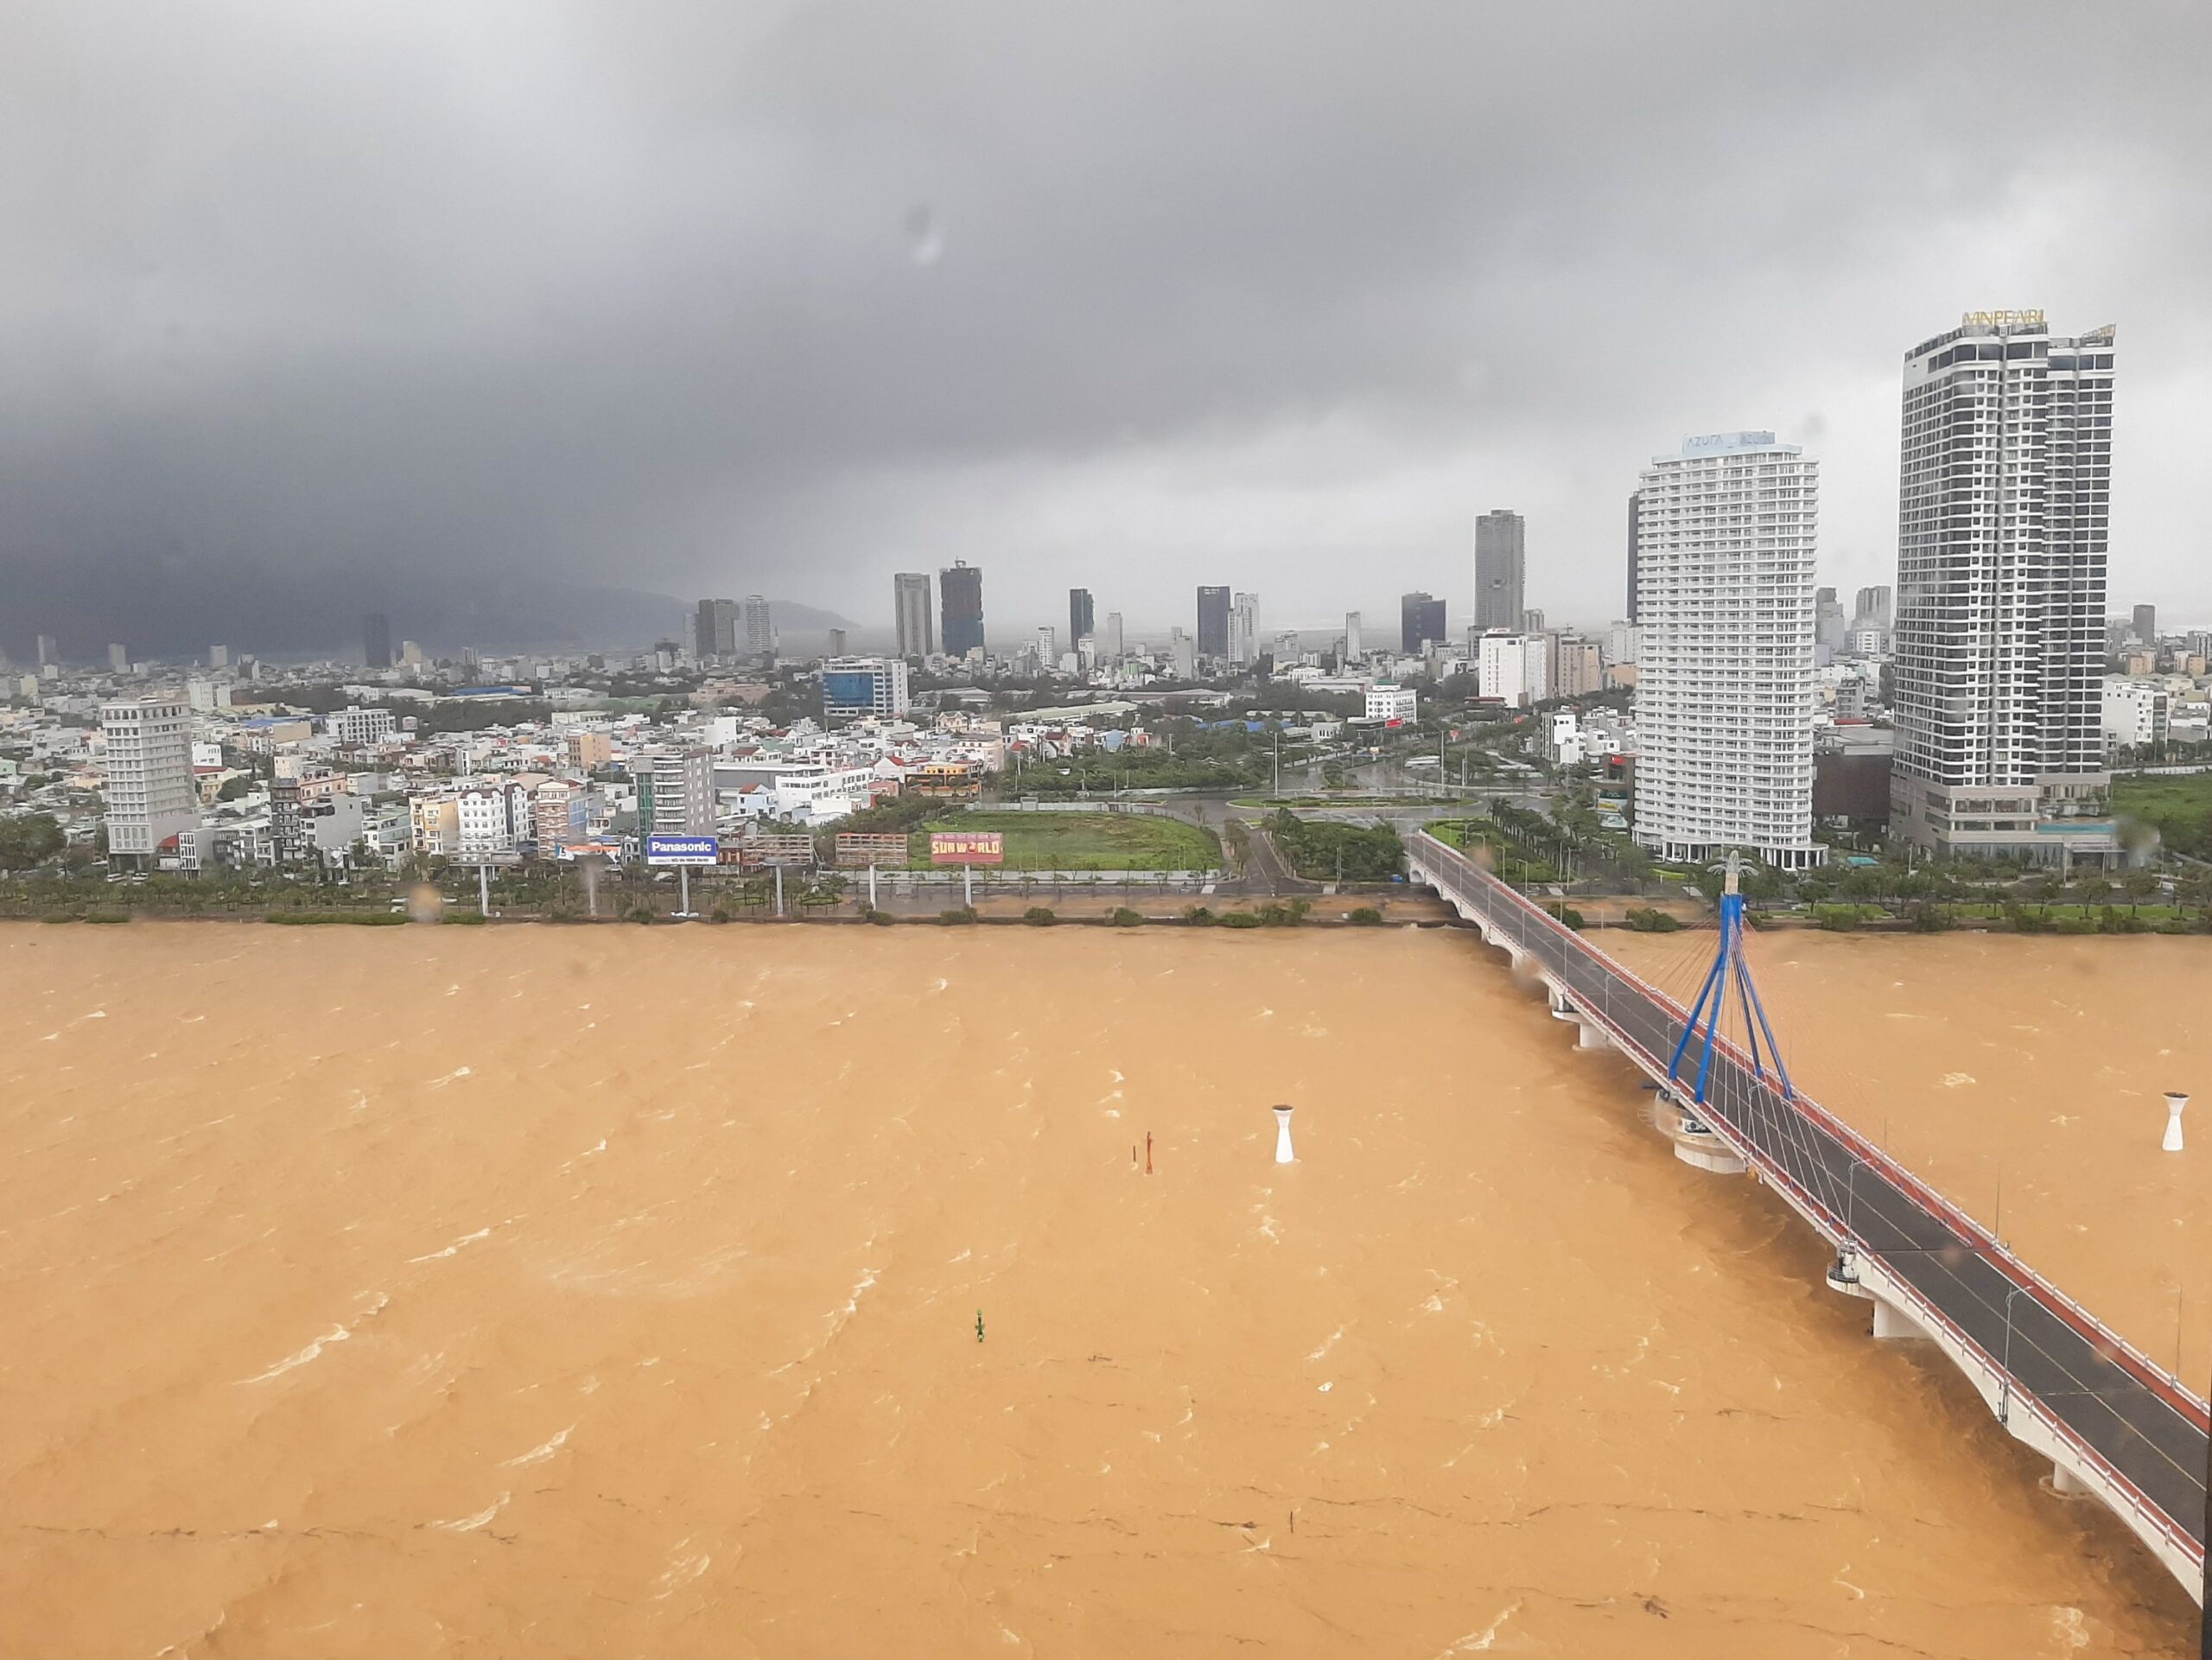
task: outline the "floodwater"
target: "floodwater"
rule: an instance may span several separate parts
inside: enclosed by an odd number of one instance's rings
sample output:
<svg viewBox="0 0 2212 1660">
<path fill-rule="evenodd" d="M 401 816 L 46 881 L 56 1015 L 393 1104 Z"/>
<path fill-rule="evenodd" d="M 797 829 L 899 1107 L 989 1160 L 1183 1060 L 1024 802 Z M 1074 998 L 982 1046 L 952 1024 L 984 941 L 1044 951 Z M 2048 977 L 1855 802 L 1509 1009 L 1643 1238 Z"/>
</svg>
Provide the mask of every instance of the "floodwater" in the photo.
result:
<svg viewBox="0 0 2212 1660">
<path fill-rule="evenodd" d="M 1794 1081 L 1942 1191 L 2155 1360 L 2204 1393 L 2212 1364 L 2212 938 L 2153 936 L 1866 935 L 1789 931 L 1752 935 L 1750 961 Z M 1717 938 L 1709 928 L 1656 937 L 1608 931 L 1592 936 L 1605 950 L 1665 984 L 1687 1004 L 1695 996 L 1694 958 L 1710 959 Z M 2163 1152 L 2167 1090 L 2191 1094 L 2181 1154 Z"/>
<path fill-rule="evenodd" d="M 1764 1190 L 1688 1170 L 1640 1120 L 1636 1078 L 1617 1057 L 1586 1053 L 1467 932 L 1241 935 L 1066 929 L 314 929 L 187 925 L 0 930 L 0 1653 L 48 1657 L 1125 1655 L 1796 1657 L 2180 1654 L 2193 1642 L 2187 1598 L 2108 1517 L 2039 1490 L 2036 1468 L 1940 1362 L 1865 1338 L 1865 1306 L 1825 1291 L 1819 1246 Z M 1298 1164 L 1272 1163 L 1276 1101 L 1294 1103 Z"/>
</svg>

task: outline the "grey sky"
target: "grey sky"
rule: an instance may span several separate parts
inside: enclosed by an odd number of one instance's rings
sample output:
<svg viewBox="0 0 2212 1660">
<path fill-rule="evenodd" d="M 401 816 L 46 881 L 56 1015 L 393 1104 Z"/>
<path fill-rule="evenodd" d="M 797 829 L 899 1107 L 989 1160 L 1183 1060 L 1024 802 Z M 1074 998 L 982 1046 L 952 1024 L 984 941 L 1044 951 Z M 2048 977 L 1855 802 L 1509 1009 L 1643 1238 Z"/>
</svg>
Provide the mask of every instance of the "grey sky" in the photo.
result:
<svg viewBox="0 0 2212 1660">
<path fill-rule="evenodd" d="M 2212 619 L 2197 479 L 2212 420 L 2208 10 L 2202 6 L 1234 4 L 598 3 L 555 0 L 166 6 L 16 0 L 0 25 L 0 568 L 158 553 L 175 570 L 240 557 L 276 567 L 521 569 L 690 595 L 761 591 L 887 623 L 893 570 L 981 563 L 995 630 L 1059 618 L 1071 582 L 1140 623 L 1183 620 L 1198 581 L 1258 589 L 1265 627 L 1316 622 L 1425 585 L 1469 612 L 1471 519 L 1495 506 L 1529 514 L 1529 602 L 1594 622 L 1619 608 L 1625 496 L 1643 461 L 1688 432 L 1770 425 L 1823 459 L 1822 578 L 1846 588 L 1892 578 L 1900 356 L 1968 308 L 2044 306 L 2058 328 L 2120 328 L 2112 596 Z"/>
</svg>

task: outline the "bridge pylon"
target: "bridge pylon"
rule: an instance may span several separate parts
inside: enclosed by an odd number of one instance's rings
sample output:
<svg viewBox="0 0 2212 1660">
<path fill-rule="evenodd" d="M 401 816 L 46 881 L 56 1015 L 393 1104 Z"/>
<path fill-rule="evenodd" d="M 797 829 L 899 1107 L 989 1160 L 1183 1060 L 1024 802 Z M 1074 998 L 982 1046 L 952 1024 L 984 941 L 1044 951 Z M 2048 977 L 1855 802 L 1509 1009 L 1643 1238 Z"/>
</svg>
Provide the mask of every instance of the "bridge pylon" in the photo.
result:
<svg viewBox="0 0 2212 1660">
<path fill-rule="evenodd" d="M 1749 1054 L 1755 1074 L 1764 1082 L 1770 1063 L 1786 1100 L 1796 1096 L 1751 973 L 1745 949 L 1744 900 L 1740 892 L 1740 856 L 1732 849 L 1727 856 L 1716 953 L 1669 1063 L 1667 1096 L 1681 1116 L 1671 1135 L 1677 1157 L 1697 1167 L 1733 1174 L 1745 1168 L 1741 1160 L 1713 1135 L 1702 1118 L 1719 1026 L 1732 995 L 1742 1008 Z M 1694 1077 L 1684 1077 L 1684 1060 L 1694 1053 Z"/>
</svg>

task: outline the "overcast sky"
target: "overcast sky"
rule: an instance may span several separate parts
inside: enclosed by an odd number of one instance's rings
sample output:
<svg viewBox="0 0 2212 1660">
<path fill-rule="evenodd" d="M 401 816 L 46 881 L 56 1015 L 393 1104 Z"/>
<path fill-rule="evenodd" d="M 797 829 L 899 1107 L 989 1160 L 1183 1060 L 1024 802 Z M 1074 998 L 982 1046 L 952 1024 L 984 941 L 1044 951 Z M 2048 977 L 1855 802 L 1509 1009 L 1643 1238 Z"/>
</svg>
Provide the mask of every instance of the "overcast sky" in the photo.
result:
<svg viewBox="0 0 2212 1660">
<path fill-rule="evenodd" d="M 693 595 L 758 591 L 887 624 L 893 570 L 979 563 L 995 632 L 1060 618 L 1072 582 L 1138 626 L 1185 620 L 1197 582 L 1256 589 L 1268 629 L 1385 608 L 1418 585 L 1469 615 L 1472 516 L 1503 506 L 1528 514 L 1529 600 L 1559 618 L 1600 622 L 1621 607 L 1626 496 L 1642 464 L 1690 432 L 1770 426 L 1822 460 L 1821 580 L 1848 588 L 1892 579 L 1901 354 L 1970 308 L 2043 306 L 2060 330 L 2120 328 L 2111 597 L 2212 620 L 2203 461 L 2212 433 L 2210 9 L 2200 4 L 1522 5 L 1093 1 L 1081 5 L 496 0 L 160 4 L 13 0 L 0 21 L 0 563 L 48 573 L 157 556 L 173 573 L 240 559 L 283 569 L 526 570 Z"/>
</svg>

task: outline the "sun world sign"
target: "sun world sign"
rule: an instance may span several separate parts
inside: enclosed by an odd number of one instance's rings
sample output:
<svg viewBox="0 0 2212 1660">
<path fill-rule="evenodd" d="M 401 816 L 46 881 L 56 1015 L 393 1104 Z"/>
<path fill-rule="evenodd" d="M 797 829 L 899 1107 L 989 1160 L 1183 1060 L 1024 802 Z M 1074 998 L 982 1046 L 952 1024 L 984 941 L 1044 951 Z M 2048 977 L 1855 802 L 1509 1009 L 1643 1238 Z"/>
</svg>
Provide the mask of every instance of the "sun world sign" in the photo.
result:
<svg viewBox="0 0 2212 1660">
<path fill-rule="evenodd" d="M 1003 864 L 1003 834 L 996 831 L 934 831 L 931 833 L 931 859 L 933 866 L 996 866 Z"/>
</svg>

